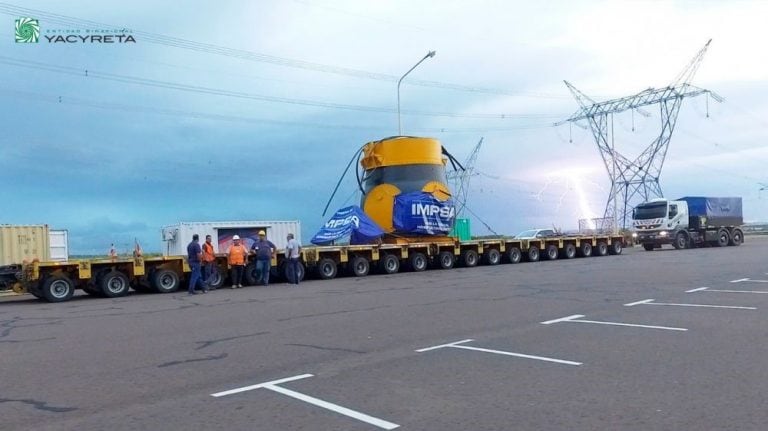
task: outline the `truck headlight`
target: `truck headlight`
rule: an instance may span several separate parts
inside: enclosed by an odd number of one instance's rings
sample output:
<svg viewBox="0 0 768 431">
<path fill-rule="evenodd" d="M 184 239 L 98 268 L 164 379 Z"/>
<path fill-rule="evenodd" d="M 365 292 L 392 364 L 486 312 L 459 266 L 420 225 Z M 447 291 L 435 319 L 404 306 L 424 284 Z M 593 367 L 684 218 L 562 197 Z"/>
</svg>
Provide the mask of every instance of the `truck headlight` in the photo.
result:
<svg viewBox="0 0 768 431">
<path fill-rule="evenodd" d="M 631 234 L 632 238 L 637 238 L 638 234 L 635 232 L 634 232 Z"/>
<path fill-rule="evenodd" d="M 665 237 L 669 234 L 668 233 L 667 231 L 661 231 L 658 236 Z"/>
</svg>

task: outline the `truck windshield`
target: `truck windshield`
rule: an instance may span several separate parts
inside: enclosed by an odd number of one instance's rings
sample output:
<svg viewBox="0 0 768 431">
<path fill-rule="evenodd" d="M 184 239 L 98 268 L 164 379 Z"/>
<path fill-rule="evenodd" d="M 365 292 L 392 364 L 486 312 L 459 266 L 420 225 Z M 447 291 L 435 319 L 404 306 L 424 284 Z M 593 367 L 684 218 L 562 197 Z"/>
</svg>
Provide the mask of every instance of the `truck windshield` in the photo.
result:
<svg viewBox="0 0 768 431">
<path fill-rule="evenodd" d="M 659 218 L 665 218 L 667 213 L 667 202 L 660 202 L 658 203 L 654 203 L 644 204 L 639 206 L 635 208 L 634 213 L 634 220 L 643 220 Z"/>
</svg>

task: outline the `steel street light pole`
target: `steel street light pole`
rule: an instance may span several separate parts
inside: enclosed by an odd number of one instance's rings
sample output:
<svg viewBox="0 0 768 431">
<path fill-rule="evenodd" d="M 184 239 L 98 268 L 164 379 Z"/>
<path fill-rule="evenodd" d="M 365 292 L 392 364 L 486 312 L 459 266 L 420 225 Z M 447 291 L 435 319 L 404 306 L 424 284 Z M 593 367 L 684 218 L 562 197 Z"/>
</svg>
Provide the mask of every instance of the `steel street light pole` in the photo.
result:
<svg viewBox="0 0 768 431">
<path fill-rule="evenodd" d="M 436 53 L 435 51 L 430 51 L 412 67 L 398 80 L 397 89 L 397 103 L 398 125 L 398 135 L 402 135 L 401 121 L 400 100 L 400 87 L 402 82 L 405 77 L 424 61 L 428 58 L 434 57 Z"/>
</svg>

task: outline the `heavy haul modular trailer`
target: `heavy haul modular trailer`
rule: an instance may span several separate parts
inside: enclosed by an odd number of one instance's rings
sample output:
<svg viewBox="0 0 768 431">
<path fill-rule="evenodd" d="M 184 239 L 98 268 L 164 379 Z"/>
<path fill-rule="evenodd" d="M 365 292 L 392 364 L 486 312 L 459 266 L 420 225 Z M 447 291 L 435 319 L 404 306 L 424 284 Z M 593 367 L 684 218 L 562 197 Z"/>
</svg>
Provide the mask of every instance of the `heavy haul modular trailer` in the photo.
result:
<svg viewBox="0 0 768 431">
<path fill-rule="evenodd" d="M 430 268 L 449 269 L 455 266 L 473 267 L 481 264 L 492 265 L 530 261 L 565 259 L 613 254 L 621 254 L 624 244 L 623 236 L 566 236 L 530 240 L 492 239 L 455 242 L 450 240 L 413 242 L 401 244 L 322 246 L 303 248 L 299 276 L 302 280 L 306 273 L 315 273 L 319 279 L 333 279 L 343 271 L 351 275 L 361 277 L 373 272 L 393 274 L 404 268 L 417 272 Z M 131 290 L 166 293 L 177 291 L 185 283 L 190 270 L 186 258 L 181 256 L 166 257 L 82 260 L 67 262 L 33 262 L 25 265 L 21 281 L 14 289 L 20 293 L 27 292 L 50 302 L 62 302 L 70 299 L 77 288 L 95 296 L 118 297 L 126 295 Z M 217 271 L 212 284 L 217 287 L 223 286 L 229 269 L 225 255 L 217 255 Z M 288 277 L 285 255 L 281 252 L 272 260 L 273 275 L 284 279 Z M 247 284 L 255 283 L 255 265 L 251 259 L 246 269 L 245 276 Z"/>
</svg>

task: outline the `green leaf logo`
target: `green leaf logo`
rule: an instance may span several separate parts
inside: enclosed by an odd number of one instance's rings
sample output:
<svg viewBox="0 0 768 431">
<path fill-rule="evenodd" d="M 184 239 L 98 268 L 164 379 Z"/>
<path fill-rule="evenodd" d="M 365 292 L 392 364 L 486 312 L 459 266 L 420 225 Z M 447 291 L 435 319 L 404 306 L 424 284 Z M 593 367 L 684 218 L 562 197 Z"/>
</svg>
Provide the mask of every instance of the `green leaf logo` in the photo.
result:
<svg viewBox="0 0 768 431">
<path fill-rule="evenodd" d="M 15 19 L 15 41 L 18 43 L 38 43 L 40 31 L 39 25 L 39 21 L 36 19 L 26 17 L 24 18 Z"/>
</svg>

